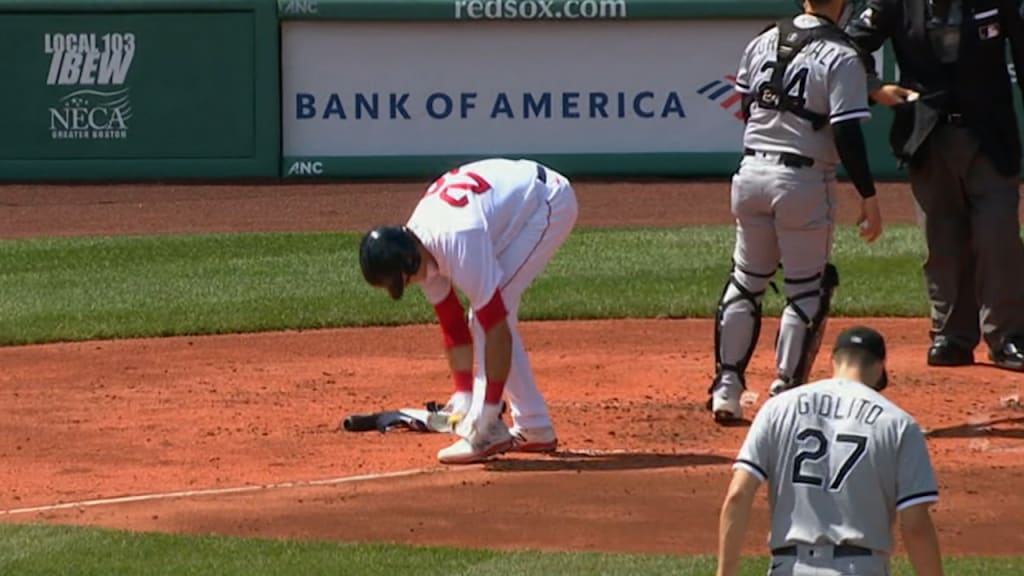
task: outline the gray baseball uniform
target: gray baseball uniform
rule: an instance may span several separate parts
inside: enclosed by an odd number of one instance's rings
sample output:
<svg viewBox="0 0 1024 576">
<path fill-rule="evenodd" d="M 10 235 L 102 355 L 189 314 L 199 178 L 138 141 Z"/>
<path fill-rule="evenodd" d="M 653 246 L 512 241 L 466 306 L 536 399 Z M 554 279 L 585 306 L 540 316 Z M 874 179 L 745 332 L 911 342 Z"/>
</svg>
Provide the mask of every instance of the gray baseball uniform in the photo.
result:
<svg viewBox="0 0 1024 576">
<path fill-rule="evenodd" d="M 913 505 L 938 500 L 937 484 L 922 431 L 911 416 L 871 388 L 857 382 L 828 378 L 769 399 L 757 415 L 734 465 L 769 483 L 771 518 L 772 575 L 835 574 L 888 575 L 888 559 L 893 543 L 892 529 L 897 511 Z"/>
<path fill-rule="evenodd" d="M 718 373 L 711 390 L 717 406 L 716 393 L 733 400 L 745 386 L 743 373 L 759 337 L 762 296 L 780 264 L 784 270 L 787 305 L 783 313 L 777 341 L 777 366 L 779 378 L 795 385 L 810 371 L 825 324 L 833 286 L 839 282 L 834 268 L 828 265 L 833 239 L 835 193 L 833 188 L 838 157 L 831 125 L 843 121 L 869 118 L 866 69 L 856 50 L 847 43 L 829 37 L 815 39 L 792 58 L 781 83 L 787 95 L 827 122 L 818 129 L 804 116 L 759 105 L 756 98 L 771 79 L 776 64 L 779 30 L 776 26 L 755 38 L 743 53 L 736 80 L 737 90 L 754 98 L 744 135 L 745 156 L 732 180 L 731 205 L 737 225 L 733 272 L 719 305 L 716 359 Z M 804 30 L 827 24 L 822 18 L 806 14 L 795 17 L 793 26 Z"/>
<path fill-rule="evenodd" d="M 812 43 L 795 56 L 786 73 L 783 84 L 791 96 L 803 99 L 807 109 L 828 115 L 831 123 L 858 118 L 870 118 L 866 70 L 856 50 L 849 44 L 823 39 Z M 762 108 L 755 103 L 746 127 L 743 143 L 745 147 L 765 151 L 788 152 L 814 158 L 824 170 L 834 170 L 839 161 L 831 131 L 826 128 L 817 130 L 805 119 L 795 115 Z M 774 28 L 754 38 L 742 55 L 736 79 L 736 89 L 741 93 L 756 92 L 760 84 L 769 80 L 775 65 L 779 30 Z M 822 25 L 822 19 L 804 13 L 793 20 L 798 28 L 807 29 Z"/>
</svg>

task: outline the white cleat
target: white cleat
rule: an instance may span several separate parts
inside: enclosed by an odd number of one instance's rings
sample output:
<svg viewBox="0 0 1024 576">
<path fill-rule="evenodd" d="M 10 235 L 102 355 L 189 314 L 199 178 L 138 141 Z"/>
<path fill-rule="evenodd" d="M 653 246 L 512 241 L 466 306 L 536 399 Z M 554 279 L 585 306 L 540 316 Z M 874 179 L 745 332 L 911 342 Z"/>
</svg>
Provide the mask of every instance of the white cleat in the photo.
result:
<svg viewBox="0 0 1024 576">
<path fill-rule="evenodd" d="M 722 381 L 716 383 L 711 392 L 711 397 L 709 401 L 709 408 L 712 412 L 715 421 L 721 423 L 727 423 L 737 421 L 742 419 L 742 408 L 741 401 L 743 390 L 741 385 Z"/>
<path fill-rule="evenodd" d="M 510 431 L 514 441 L 512 451 L 518 452 L 537 453 L 547 453 L 554 452 L 558 446 L 558 440 L 556 435 L 552 426 L 547 426 L 532 428 L 523 428 L 515 425 Z"/>
<path fill-rule="evenodd" d="M 505 423 L 499 419 L 493 421 L 482 430 L 479 430 L 474 426 L 465 437 L 461 438 L 448 447 L 438 451 L 438 460 L 443 464 L 472 464 L 486 461 L 499 454 L 509 451 L 514 445 L 514 440 Z"/>
</svg>

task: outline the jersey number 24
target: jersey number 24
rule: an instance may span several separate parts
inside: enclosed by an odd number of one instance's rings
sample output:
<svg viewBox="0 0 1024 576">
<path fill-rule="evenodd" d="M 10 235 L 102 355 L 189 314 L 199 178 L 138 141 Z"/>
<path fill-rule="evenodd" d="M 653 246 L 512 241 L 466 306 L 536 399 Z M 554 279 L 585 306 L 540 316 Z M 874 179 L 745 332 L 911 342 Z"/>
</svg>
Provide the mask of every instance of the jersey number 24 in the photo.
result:
<svg viewBox="0 0 1024 576">
<path fill-rule="evenodd" d="M 806 103 L 806 97 L 807 81 L 810 69 L 806 67 L 802 67 L 794 71 L 790 80 L 784 89 L 785 94 L 799 106 L 804 106 Z M 767 73 L 769 79 L 759 84 L 754 94 L 760 93 L 760 89 L 769 82 L 772 75 L 778 63 L 774 61 L 766 61 L 761 68 L 761 74 Z"/>
<path fill-rule="evenodd" d="M 485 193 L 491 189 L 491 185 L 479 175 L 473 172 L 461 172 L 457 167 L 438 179 L 429 186 L 424 196 L 438 194 L 441 200 L 454 207 L 462 207 L 467 205 L 469 201 L 468 194 L 470 193 L 479 195 Z"/>
<path fill-rule="evenodd" d="M 846 479 L 867 452 L 868 437 L 854 434 L 837 434 L 831 445 L 824 433 L 816 428 L 805 428 L 798 433 L 797 439 L 803 449 L 798 452 L 794 461 L 792 477 L 792 483 L 815 486 L 823 489 L 827 481 L 829 491 L 840 491 Z M 849 453 L 831 479 L 805 473 L 803 469 L 805 463 L 809 462 L 814 463 L 830 457 L 830 449 L 834 449 L 837 445 L 844 445 Z"/>
</svg>

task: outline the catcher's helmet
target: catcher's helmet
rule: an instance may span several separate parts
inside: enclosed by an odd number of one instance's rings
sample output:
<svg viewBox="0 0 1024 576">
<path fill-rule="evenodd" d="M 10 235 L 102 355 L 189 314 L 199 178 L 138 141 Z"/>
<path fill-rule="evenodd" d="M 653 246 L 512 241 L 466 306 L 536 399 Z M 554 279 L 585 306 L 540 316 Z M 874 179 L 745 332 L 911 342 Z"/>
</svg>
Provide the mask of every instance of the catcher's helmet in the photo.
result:
<svg viewBox="0 0 1024 576">
<path fill-rule="evenodd" d="M 400 299 L 404 291 L 407 277 L 416 273 L 419 269 L 421 260 L 415 236 L 406 227 L 382 226 L 370 230 L 363 238 L 360 245 L 360 266 L 365 279 L 370 285 L 386 288 L 393 299 Z"/>
</svg>

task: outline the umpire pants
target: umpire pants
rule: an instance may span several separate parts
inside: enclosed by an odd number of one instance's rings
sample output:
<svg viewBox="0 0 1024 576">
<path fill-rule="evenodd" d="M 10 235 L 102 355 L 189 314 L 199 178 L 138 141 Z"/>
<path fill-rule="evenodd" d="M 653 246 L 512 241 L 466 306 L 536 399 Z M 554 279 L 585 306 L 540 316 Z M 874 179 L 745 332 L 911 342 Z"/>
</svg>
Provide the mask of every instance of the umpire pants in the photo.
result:
<svg viewBox="0 0 1024 576">
<path fill-rule="evenodd" d="M 993 349 L 1001 347 L 1004 338 L 1024 336 L 1024 245 L 1021 241 L 1018 215 L 1019 195 L 1019 175 L 1002 175 L 979 148 L 979 142 L 966 127 L 938 124 L 909 168 L 911 184 L 928 249 L 924 270 L 931 307 L 932 337 L 942 336 L 970 349 L 977 346 L 981 338 Z"/>
</svg>

